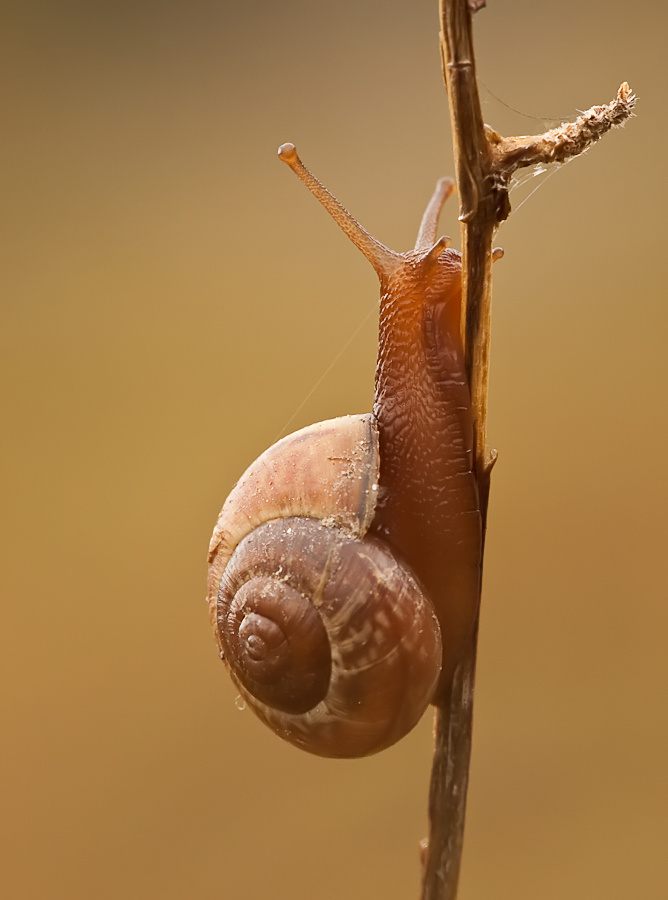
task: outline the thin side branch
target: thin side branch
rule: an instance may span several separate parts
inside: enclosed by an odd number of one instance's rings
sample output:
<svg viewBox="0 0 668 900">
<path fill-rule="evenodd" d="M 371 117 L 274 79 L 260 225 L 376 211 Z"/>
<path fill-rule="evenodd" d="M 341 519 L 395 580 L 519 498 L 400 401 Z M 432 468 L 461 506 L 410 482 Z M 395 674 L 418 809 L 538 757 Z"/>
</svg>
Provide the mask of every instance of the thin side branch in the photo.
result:
<svg viewBox="0 0 668 900">
<path fill-rule="evenodd" d="M 622 124 L 631 116 L 636 100 L 627 83 L 623 83 L 611 104 L 591 108 L 574 121 L 537 136 L 503 138 L 483 123 L 476 78 L 472 31 L 472 14 L 484 6 L 484 0 L 440 0 L 442 60 L 450 107 L 460 211 L 463 277 L 462 333 L 475 427 L 475 472 L 478 484 L 484 543 L 491 472 L 497 453 L 488 453 L 486 435 L 491 309 L 492 240 L 497 227 L 511 213 L 508 192 L 511 175 L 519 167 L 565 161 L 583 152 L 613 127 Z M 437 705 L 435 748 L 429 799 L 429 838 L 423 849 L 422 900 L 456 900 L 461 860 L 472 735 L 473 700 L 478 627 L 477 621 L 448 693 Z"/>
<path fill-rule="evenodd" d="M 561 163 L 584 152 L 614 127 L 624 124 L 633 114 L 636 98 L 626 81 L 620 86 L 616 98 L 607 105 L 592 107 L 572 122 L 567 122 L 541 135 L 501 138 L 488 128 L 487 132 L 492 154 L 492 170 L 508 178 L 517 168 L 540 164 Z"/>
</svg>

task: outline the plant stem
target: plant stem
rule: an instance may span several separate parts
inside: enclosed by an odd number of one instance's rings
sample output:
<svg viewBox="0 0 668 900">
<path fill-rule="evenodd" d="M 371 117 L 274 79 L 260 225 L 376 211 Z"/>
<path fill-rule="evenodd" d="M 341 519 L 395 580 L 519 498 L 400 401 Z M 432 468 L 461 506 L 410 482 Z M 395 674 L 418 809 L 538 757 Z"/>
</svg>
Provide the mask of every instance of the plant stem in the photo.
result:
<svg viewBox="0 0 668 900">
<path fill-rule="evenodd" d="M 503 138 L 483 123 L 477 87 L 471 15 L 485 4 L 479 0 L 440 0 L 441 46 L 444 74 L 449 100 L 460 211 L 462 251 L 462 333 L 475 427 L 474 468 L 478 485 L 484 546 L 491 470 L 497 454 L 487 452 L 486 433 L 491 311 L 492 242 L 497 226 L 510 215 L 509 186 L 512 174 L 517 167 L 563 161 L 584 151 L 615 125 L 620 125 L 630 117 L 636 100 L 627 83 L 622 84 L 614 101 L 606 106 L 593 107 L 574 121 L 540 135 Z M 478 629 L 477 619 L 448 694 L 437 703 L 435 746 L 429 798 L 429 839 L 423 851 L 422 900 L 452 900 L 456 898 L 461 861 L 472 738 L 473 699 Z"/>
</svg>

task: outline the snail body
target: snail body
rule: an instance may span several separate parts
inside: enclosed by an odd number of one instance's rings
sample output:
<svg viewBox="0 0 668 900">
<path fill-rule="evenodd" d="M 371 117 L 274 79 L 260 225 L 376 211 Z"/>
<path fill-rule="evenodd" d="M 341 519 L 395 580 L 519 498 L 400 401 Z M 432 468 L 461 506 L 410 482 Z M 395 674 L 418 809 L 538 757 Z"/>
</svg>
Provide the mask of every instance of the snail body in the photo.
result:
<svg viewBox="0 0 668 900">
<path fill-rule="evenodd" d="M 439 212 L 454 185 L 442 178 L 424 214 L 414 251 L 396 254 L 370 236 L 300 162 L 293 145 L 286 144 L 278 152 L 375 267 L 381 283 L 379 344 L 373 415 L 344 417 L 305 428 L 272 446 L 242 476 L 223 507 L 210 544 L 208 601 L 219 651 L 246 702 L 280 737 L 322 756 L 356 757 L 376 752 L 396 742 L 414 726 L 430 702 L 447 689 L 475 618 L 478 605 L 482 532 L 473 459 L 473 426 L 459 330 L 461 307 L 461 260 L 444 237 L 435 241 Z"/>
</svg>

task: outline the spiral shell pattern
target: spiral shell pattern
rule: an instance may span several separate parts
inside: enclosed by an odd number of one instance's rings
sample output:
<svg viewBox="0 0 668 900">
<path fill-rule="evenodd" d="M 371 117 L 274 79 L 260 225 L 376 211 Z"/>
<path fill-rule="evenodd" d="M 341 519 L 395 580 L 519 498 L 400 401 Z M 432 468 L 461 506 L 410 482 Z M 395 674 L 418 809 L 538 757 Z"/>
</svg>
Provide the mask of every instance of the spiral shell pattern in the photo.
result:
<svg viewBox="0 0 668 900">
<path fill-rule="evenodd" d="M 374 753 L 396 742 L 416 724 L 432 697 L 441 667 L 441 639 L 436 617 L 414 576 L 379 540 L 365 535 L 374 514 L 379 450 L 372 416 L 350 416 L 306 428 L 266 451 L 240 480 L 225 505 L 213 537 L 209 600 L 220 652 L 245 702 L 281 737 L 315 754 L 333 757 L 357 757 Z"/>
</svg>

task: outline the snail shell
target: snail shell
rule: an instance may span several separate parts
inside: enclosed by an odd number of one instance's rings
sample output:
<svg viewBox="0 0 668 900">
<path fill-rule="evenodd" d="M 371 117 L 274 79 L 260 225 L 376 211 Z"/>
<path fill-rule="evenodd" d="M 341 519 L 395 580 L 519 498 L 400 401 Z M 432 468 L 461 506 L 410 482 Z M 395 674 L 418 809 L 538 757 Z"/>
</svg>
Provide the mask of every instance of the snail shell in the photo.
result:
<svg viewBox="0 0 668 900">
<path fill-rule="evenodd" d="M 210 544 L 209 599 L 212 622 L 221 655 L 247 705 L 281 737 L 314 754 L 331 757 L 360 757 L 390 746 L 413 728 L 432 699 L 441 668 L 441 636 L 434 611 L 413 574 L 378 538 L 367 535 L 376 507 L 379 465 L 378 436 L 373 415 L 343 417 L 312 425 L 285 438 L 264 452 L 235 485 L 221 512 Z"/>
</svg>

